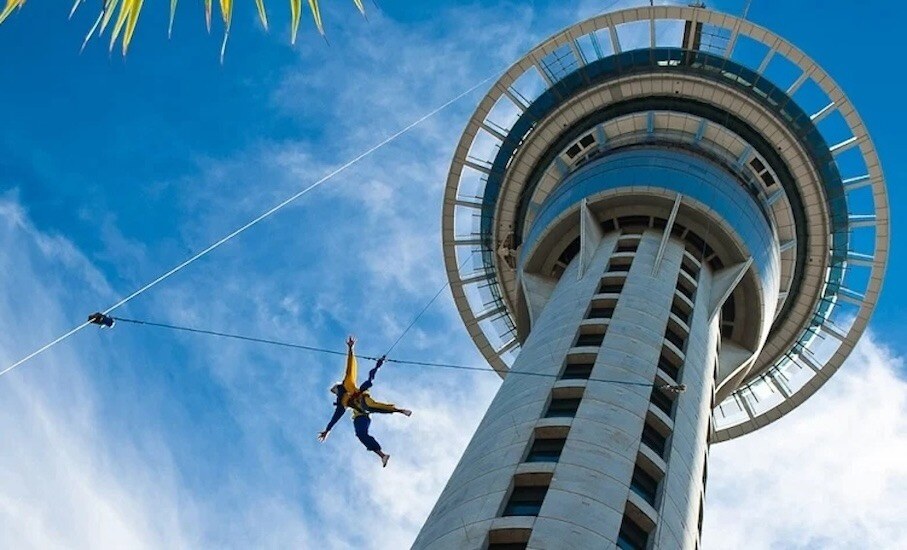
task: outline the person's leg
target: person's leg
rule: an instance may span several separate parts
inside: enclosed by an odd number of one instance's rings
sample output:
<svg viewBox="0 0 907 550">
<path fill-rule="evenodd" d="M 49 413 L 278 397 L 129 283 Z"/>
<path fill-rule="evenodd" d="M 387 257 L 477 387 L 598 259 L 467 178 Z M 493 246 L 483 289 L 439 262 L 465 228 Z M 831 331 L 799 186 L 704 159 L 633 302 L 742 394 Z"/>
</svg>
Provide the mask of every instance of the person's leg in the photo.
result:
<svg viewBox="0 0 907 550">
<path fill-rule="evenodd" d="M 364 395 L 365 403 L 370 412 L 379 413 L 384 413 L 386 414 L 399 412 L 409 417 L 412 413 L 410 410 L 397 408 L 394 404 L 383 403 L 372 399 L 370 395 Z"/>
<path fill-rule="evenodd" d="M 371 436 L 368 432 L 371 421 L 369 416 L 365 415 L 354 417 L 354 425 L 356 436 L 368 450 L 378 455 L 381 459 L 385 467 L 390 456 L 382 451 L 380 445 L 375 438 Z"/>
</svg>

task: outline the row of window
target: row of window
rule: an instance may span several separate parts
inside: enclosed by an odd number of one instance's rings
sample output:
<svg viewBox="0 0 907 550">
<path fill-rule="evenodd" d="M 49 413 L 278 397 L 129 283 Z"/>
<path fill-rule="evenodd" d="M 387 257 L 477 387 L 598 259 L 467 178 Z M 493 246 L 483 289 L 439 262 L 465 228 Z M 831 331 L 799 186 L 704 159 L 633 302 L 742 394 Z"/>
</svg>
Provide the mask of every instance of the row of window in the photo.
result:
<svg viewBox="0 0 907 550">
<path fill-rule="evenodd" d="M 659 228 L 663 229 L 667 227 L 667 219 L 655 216 L 637 215 L 633 215 L 605 220 L 600 224 L 605 234 L 619 229 L 624 237 L 640 235 L 648 228 Z M 724 265 L 715 251 L 696 233 L 680 224 L 675 222 L 672 227 L 671 234 L 685 243 L 693 258 L 700 258 L 714 269 L 720 269 Z M 572 243 L 567 248 L 573 247 Z"/>
<path fill-rule="evenodd" d="M 627 274 L 630 269 L 639 242 L 638 238 L 622 238 L 618 240 L 615 250 L 615 255 L 610 259 L 598 289 L 598 294 L 607 295 L 618 295 L 598 298 L 593 299 L 585 319 L 609 319 L 613 316 L 618 298 L 623 289 Z M 580 328 L 574 344 L 577 347 L 598 347 L 603 343 L 605 332 L 605 325 L 585 325 Z"/>
<path fill-rule="evenodd" d="M 609 319 L 613 316 L 618 298 L 638 244 L 639 239 L 620 239 L 615 250 L 620 256 L 612 257 L 599 288 L 599 294 L 618 294 L 594 299 L 587 314 L 586 319 Z M 515 476 L 512 490 L 501 512 L 501 516 L 534 516 L 539 514 L 550 482 L 550 477 L 535 475 Z M 544 433 L 537 432 L 526 452 L 523 462 L 538 463 L 559 461 L 567 439 L 569 427 L 553 431 L 548 427 Z M 653 507 L 657 504 L 663 476 L 659 469 L 652 467 L 640 454 L 631 476 L 630 489 Z M 575 416 L 582 401 L 582 388 L 556 388 L 543 414 L 544 418 L 562 418 Z M 618 547 L 628 549 L 645 549 L 654 526 L 643 527 L 630 514 L 626 514 L 621 525 L 618 538 Z M 669 446 L 669 431 L 663 423 L 650 418 L 643 425 L 641 443 L 663 459 Z M 559 377 L 563 380 L 588 379 L 593 371 L 595 355 L 590 353 L 575 353 L 568 355 Z M 488 550 L 521 549 L 526 548 L 532 529 L 510 529 L 505 532 L 490 532 Z M 604 325 L 588 325 L 581 328 L 576 338 L 575 347 L 600 346 L 604 338 Z M 672 419 L 676 394 L 664 392 L 656 382 L 650 395 L 650 402 Z M 674 381 L 679 381 L 681 360 L 675 355 L 665 351 L 659 361 L 659 368 Z M 674 314 L 686 324 L 692 311 L 688 304 L 680 304 L 673 308 Z M 685 338 L 682 327 L 670 328 L 680 338 Z M 688 276 L 699 275 L 691 269 L 696 264 L 690 264 Z M 685 342 L 681 341 L 678 347 L 682 349 Z M 633 506 L 628 502 L 628 510 Z"/>
<path fill-rule="evenodd" d="M 659 357 L 657 374 L 650 395 L 650 403 L 672 420 L 674 419 L 676 395 L 661 388 L 667 383 L 679 383 L 681 379 L 683 360 L 673 349 L 664 345 Z M 648 524 L 638 520 L 644 516 L 629 500 L 625 506 L 625 511 L 619 532 L 617 546 L 623 550 L 645 550 L 649 544 L 649 539 L 657 524 Z M 633 492 L 654 508 L 658 507 L 664 474 L 647 460 L 640 454 L 633 472 L 630 487 Z M 665 339 L 670 342 L 682 353 L 685 349 L 689 333 L 688 326 L 693 313 L 691 305 L 675 295 L 672 302 L 671 312 L 683 325 L 672 318 L 668 321 L 665 332 Z M 667 462 L 669 458 L 667 454 L 671 432 L 670 428 L 651 414 L 646 417 L 641 436 L 641 443 Z M 693 302 L 700 267 L 685 253 L 676 287 L 678 292 Z"/>
<path fill-rule="evenodd" d="M 687 302 L 676 295 L 672 301 L 671 312 L 677 319 L 670 319 L 666 327 L 665 339 L 673 344 L 681 353 L 685 351 L 693 311 L 691 304 L 694 300 L 701 267 L 689 250 L 683 257 L 676 287 L 678 294 L 687 297 Z M 660 389 L 667 382 L 665 375 L 674 383 L 681 382 L 683 360 L 676 352 L 667 346 L 663 346 L 658 365 L 660 371 L 650 395 L 650 402 L 670 419 L 674 420 L 676 394 Z M 643 550 L 648 547 L 650 536 L 657 525 L 639 520 L 645 516 L 628 501 L 620 529 L 617 546 L 624 550 Z M 631 490 L 653 507 L 657 507 L 663 475 L 659 469 L 647 467 L 648 461 L 637 461 L 631 481 Z M 663 423 L 650 416 L 645 422 L 641 439 L 643 444 L 665 460 L 669 445 L 670 429 Z M 704 242 L 694 243 L 706 256 L 712 253 Z M 702 507 L 701 501 L 699 519 L 701 525 Z M 716 265 L 721 264 L 715 257 Z"/>
</svg>

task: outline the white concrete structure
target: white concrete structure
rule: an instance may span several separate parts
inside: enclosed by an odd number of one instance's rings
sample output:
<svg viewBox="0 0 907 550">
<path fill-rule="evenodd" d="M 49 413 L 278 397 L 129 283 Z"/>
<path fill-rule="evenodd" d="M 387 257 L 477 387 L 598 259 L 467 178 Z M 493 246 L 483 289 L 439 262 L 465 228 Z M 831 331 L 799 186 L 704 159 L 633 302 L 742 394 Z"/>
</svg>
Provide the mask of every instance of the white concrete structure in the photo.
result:
<svg viewBox="0 0 907 550">
<path fill-rule="evenodd" d="M 883 178 L 872 144 L 858 115 L 831 79 L 803 53 L 770 32 L 733 17 L 699 8 L 649 7 L 601 15 L 560 32 L 518 61 L 492 88 L 469 123 L 453 159 L 444 207 L 445 258 L 455 299 L 471 336 L 505 381 L 417 539 L 414 548 L 698 548 L 709 444 L 747 433 L 781 417 L 811 395 L 839 367 L 865 327 L 880 290 L 888 248 L 888 209 Z"/>
</svg>

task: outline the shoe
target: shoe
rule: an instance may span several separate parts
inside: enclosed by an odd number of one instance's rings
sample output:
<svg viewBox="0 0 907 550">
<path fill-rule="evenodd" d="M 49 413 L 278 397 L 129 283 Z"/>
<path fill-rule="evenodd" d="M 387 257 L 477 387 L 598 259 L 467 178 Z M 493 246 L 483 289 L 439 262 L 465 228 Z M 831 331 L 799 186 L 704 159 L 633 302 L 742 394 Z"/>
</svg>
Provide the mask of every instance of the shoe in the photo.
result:
<svg viewBox="0 0 907 550">
<path fill-rule="evenodd" d="M 401 413 L 408 417 L 412 416 L 412 412 L 413 411 L 404 409 L 405 410 L 401 410 Z"/>
<path fill-rule="evenodd" d="M 382 463 L 382 467 L 386 467 L 389 460 L 390 456 L 389 454 L 386 454 L 381 457 Z"/>
</svg>

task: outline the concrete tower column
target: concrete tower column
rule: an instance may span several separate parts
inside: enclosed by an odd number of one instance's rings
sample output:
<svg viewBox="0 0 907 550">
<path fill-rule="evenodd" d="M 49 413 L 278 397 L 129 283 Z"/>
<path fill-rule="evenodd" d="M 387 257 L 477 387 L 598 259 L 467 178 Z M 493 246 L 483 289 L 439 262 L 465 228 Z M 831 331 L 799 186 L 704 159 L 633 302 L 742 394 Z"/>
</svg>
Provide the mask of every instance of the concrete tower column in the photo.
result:
<svg viewBox="0 0 907 550">
<path fill-rule="evenodd" d="M 709 320 L 708 308 L 712 274 L 708 265 L 703 269 L 678 238 L 663 242 L 663 230 L 649 229 L 639 233 L 612 232 L 602 236 L 590 235 L 594 252 L 585 257 L 578 253 L 556 284 L 533 273 L 521 273 L 531 305 L 539 314 L 518 358 L 415 543 L 413 548 L 481 548 L 489 531 L 492 539 L 503 542 L 527 537 L 531 548 L 590 548 L 617 543 L 625 513 L 649 531 L 659 524 L 659 538 L 666 547 L 689 548 L 695 547 L 716 356 L 717 320 Z M 508 496 L 518 495 L 523 488 L 545 490 L 538 516 L 510 516 Z M 533 447 L 538 441 L 564 441 L 557 462 L 532 462 Z M 685 383 L 687 391 L 677 395 L 660 387 Z M 584 364 L 592 368 L 586 373 L 579 372 Z M 579 400 L 575 412 L 568 409 Z"/>
</svg>

